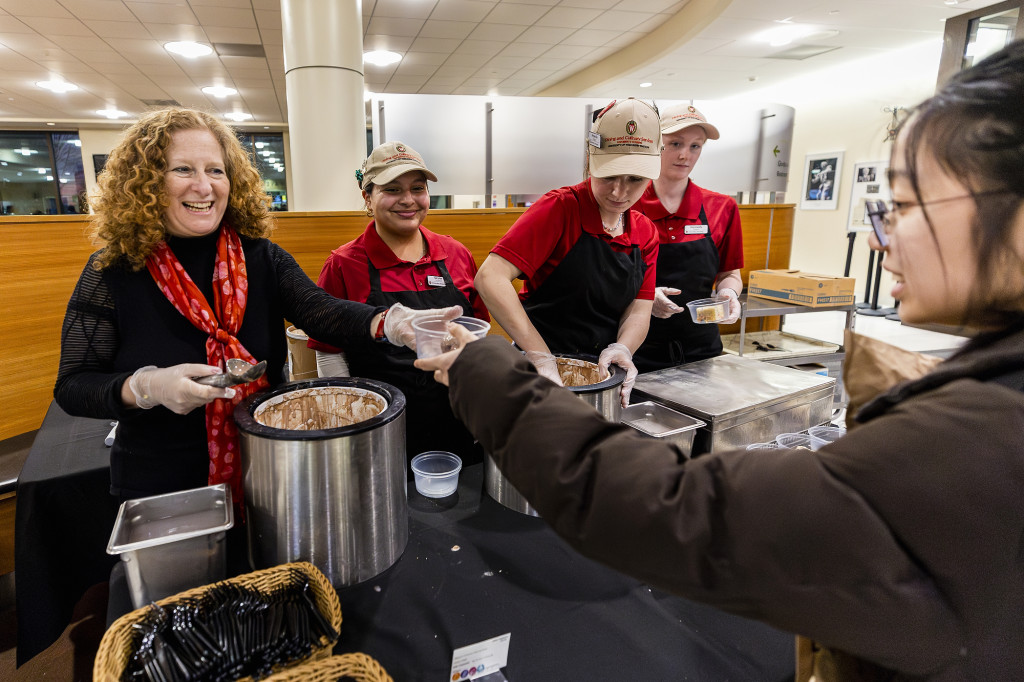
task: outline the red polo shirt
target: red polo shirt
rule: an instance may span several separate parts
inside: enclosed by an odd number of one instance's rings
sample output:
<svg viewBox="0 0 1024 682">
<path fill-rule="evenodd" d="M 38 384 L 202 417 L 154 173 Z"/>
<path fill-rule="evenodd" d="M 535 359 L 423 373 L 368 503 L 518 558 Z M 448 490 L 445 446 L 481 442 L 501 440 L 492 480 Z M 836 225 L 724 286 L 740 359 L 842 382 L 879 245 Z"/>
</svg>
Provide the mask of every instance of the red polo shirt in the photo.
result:
<svg viewBox="0 0 1024 682">
<path fill-rule="evenodd" d="M 704 238 L 704 234 L 685 234 L 685 225 L 701 224 L 700 211 L 702 203 L 709 222 L 709 235 L 719 251 L 719 273 L 742 268 L 744 264 L 742 241 L 742 231 L 738 207 L 734 199 L 728 196 L 700 188 L 691 180 L 688 184 L 679 207 L 675 213 L 668 213 L 655 192 L 653 181 L 649 184 L 645 192 L 635 206 L 656 225 L 660 243 L 671 244 L 692 241 Z"/>
<path fill-rule="evenodd" d="M 584 231 L 609 243 L 615 251 L 628 252 L 637 244 L 647 266 L 637 299 L 653 300 L 658 246 L 657 231 L 651 221 L 633 209 L 625 213 L 623 234 L 612 238 L 604 231 L 597 202 L 593 195 L 589 179 L 577 185 L 552 190 L 532 205 L 509 229 L 491 251 L 505 259 L 523 272 L 524 283 L 519 297 L 524 300 L 538 289 L 570 251 Z"/>
<path fill-rule="evenodd" d="M 436 288 L 428 279 L 441 276 L 433 261 L 443 261 L 455 285 L 466 297 L 472 305 L 475 317 L 489 321 L 489 314 L 473 285 L 477 267 L 469 249 L 450 236 L 436 234 L 421 226 L 420 231 L 427 243 L 427 254 L 415 263 L 400 260 L 376 232 L 375 223 L 371 221 L 362 235 L 334 250 L 326 260 L 317 282 L 321 288 L 336 297 L 365 303 L 370 293 L 369 262 L 379 271 L 382 290 L 386 292 L 424 291 Z M 337 348 L 310 338 L 308 346 L 316 350 L 338 352 Z"/>
</svg>

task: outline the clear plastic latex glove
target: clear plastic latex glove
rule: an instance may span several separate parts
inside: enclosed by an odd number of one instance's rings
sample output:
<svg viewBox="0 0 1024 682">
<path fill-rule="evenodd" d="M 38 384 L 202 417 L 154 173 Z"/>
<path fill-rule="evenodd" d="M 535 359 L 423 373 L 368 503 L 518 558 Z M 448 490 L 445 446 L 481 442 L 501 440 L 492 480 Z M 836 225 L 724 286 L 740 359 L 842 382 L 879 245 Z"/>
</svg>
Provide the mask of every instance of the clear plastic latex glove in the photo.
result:
<svg viewBox="0 0 1024 682">
<path fill-rule="evenodd" d="M 149 366 L 138 369 L 129 379 L 129 388 L 135 397 L 137 406 L 146 410 L 160 404 L 175 413 L 183 415 L 218 398 L 234 398 L 235 389 L 214 387 L 194 382 L 192 377 L 220 374 L 220 369 L 209 365 L 187 363 L 164 368 Z"/>
<path fill-rule="evenodd" d="M 632 355 L 628 347 L 621 343 L 616 342 L 611 344 L 602 351 L 599 357 L 599 366 L 603 373 L 607 373 L 610 364 L 615 364 L 626 370 L 626 377 L 621 386 L 620 390 L 621 406 L 625 409 L 629 404 L 629 397 L 637 376 L 638 372 L 632 360 Z"/>
<path fill-rule="evenodd" d="M 525 356 L 534 366 L 540 375 L 547 378 L 559 386 L 563 386 L 558 369 L 556 360 L 553 354 L 540 351 L 526 351 Z"/>
<path fill-rule="evenodd" d="M 739 318 L 741 314 L 741 305 L 738 299 L 738 295 L 736 291 L 730 288 L 724 288 L 717 291 L 718 297 L 729 298 L 729 308 L 727 317 L 719 322 L 719 324 L 728 324 L 736 322 Z"/>
<path fill-rule="evenodd" d="M 391 344 L 406 347 L 415 350 L 415 332 L 412 326 L 413 319 L 422 318 L 436 318 L 440 317 L 446 320 L 452 320 L 462 315 L 463 311 L 459 305 L 446 308 L 428 309 L 420 310 L 407 307 L 397 302 L 388 309 L 384 323 L 384 335 Z"/>
<path fill-rule="evenodd" d="M 668 296 L 681 294 L 681 290 L 669 287 L 656 287 L 652 311 L 652 315 L 657 318 L 666 319 L 677 313 L 681 312 L 685 309 L 677 305 L 668 298 Z"/>
</svg>

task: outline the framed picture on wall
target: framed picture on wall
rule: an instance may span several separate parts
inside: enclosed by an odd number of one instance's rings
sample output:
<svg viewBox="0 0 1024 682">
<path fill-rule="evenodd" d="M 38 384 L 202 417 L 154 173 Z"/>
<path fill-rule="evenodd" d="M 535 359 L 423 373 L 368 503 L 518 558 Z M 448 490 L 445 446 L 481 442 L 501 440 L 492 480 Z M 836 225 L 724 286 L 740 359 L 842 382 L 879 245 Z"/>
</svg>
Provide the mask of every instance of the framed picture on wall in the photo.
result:
<svg viewBox="0 0 1024 682">
<path fill-rule="evenodd" d="M 800 208 L 807 210 L 837 210 L 837 201 L 842 167 L 843 151 L 816 154 L 808 154 L 805 158 L 803 181 L 803 189 L 801 195 Z"/>
<path fill-rule="evenodd" d="M 851 232 L 872 230 L 871 222 L 866 212 L 865 201 L 889 201 L 891 197 L 887 174 L 889 161 L 876 161 L 856 163 L 853 170 L 853 183 L 850 200 L 850 206 L 847 231 Z"/>
</svg>

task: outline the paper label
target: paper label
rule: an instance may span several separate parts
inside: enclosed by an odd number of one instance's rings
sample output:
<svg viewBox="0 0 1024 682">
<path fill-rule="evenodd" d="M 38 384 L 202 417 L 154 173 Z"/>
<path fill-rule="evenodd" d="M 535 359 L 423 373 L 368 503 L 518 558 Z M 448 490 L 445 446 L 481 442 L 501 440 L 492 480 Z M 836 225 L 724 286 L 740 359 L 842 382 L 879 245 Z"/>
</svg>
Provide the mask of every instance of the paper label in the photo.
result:
<svg viewBox="0 0 1024 682">
<path fill-rule="evenodd" d="M 589 144 L 594 147 L 598 148 L 602 148 L 602 136 L 598 133 L 594 131 L 589 131 L 588 136 Z"/>
<path fill-rule="evenodd" d="M 427 277 L 427 285 L 435 287 L 441 287 L 445 286 L 445 282 L 443 276 L 429 275 Z"/>
<path fill-rule="evenodd" d="M 684 234 L 690 235 L 691 234 L 707 234 L 709 229 L 708 225 L 685 225 L 684 228 Z"/>
<path fill-rule="evenodd" d="M 511 633 L 507 633 L 487 640 L 456 649 L 453 653 L 451 673 L 449 679 L 454 682 L 459 682 L 485 676 L 498 671 L 507 664 L 508 652 Z"/>
</svg>

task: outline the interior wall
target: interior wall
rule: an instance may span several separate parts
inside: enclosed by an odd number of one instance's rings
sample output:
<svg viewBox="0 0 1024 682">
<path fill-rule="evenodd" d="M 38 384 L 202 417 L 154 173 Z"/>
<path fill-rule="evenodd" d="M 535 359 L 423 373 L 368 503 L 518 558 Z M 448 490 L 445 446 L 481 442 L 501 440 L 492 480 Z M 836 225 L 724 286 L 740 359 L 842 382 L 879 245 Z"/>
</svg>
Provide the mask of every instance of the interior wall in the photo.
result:
<svg viewBox="0 0 1024 682">
<path fill-rule="evenodd" d="M 739 104 L 770 100 L 794 107 L 796 111 L 789 180 L 784 202 L 796 204 L 791 267 L 824 274 L 843 275 L 849 242 L 847 236 L 854 165 L 861 162 L 888 160 L 892 144 L 886 140 L 886 130 L 893 118 L 884 108 L 911 108 L 934 92 L 942 45 L 940 40 L 927 42 L 907 49 L 853 62 L 840 69 L 815 73 L 731 99 Z M 799 209 L 806 155 L 835 151 L 844 152 L 836 210 L 803 210 Z M 862 300 L 866 283 L 869 250 L 866 233 L 859 233 L 856 239 L 850 275 L 857 278 L 858 300 Z M 883 272 L 879 298 L 880 307 L 892 306 L 891 279 Z M 699 166 L 693 174 L 699 184 Z"/>
<path fill-rule="evenodd" d="M 89 129 L 83 126 L 79 131 L 79 138 L 82 144 L 81 148 L 87 195 L 91 196 L 97 187 L 96 174 L 93 159 L 93 154 L 108 154 L 119 142 L 123 133 L 123 129 Z"/>
</svg>

